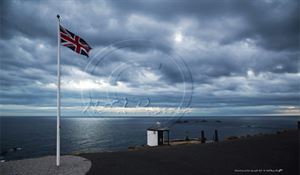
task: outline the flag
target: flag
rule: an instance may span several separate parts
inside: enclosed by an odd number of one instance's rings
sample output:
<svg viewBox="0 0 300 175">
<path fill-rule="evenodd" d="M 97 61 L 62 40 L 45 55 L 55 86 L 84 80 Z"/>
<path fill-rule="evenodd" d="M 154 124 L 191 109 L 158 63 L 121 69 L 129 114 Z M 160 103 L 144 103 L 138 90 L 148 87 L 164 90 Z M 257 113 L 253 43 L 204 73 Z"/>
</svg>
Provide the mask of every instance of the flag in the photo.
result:
<svg viewBox="0 0 300 175">
<path fill-rule="evenodd" d="M 60 25 L 60 35 L 61 43 L 62 45 L 67 47 L 79 54 L 85 55 L 85 56 L 89 57 L 88 52 L 92 49 L 85 40 L 84 40 L 80 37 L 69 31 Z"/>
</svg>

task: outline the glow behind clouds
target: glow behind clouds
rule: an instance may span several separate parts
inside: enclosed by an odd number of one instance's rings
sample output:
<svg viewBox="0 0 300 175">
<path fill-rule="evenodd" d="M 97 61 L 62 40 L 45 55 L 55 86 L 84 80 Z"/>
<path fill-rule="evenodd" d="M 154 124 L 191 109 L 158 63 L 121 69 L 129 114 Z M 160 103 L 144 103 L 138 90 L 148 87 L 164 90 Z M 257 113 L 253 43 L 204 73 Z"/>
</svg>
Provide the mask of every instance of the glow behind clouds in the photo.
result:
<svg viewBox="0 0 300 175">
<path fill-rule="evenodd" d="M 85 69 L 90 60 L 74 53 L 66 48 L 62 48 L 62 97 L 63 115 L 88 115 L 84 110 L 91 94 L 95 104 L 99 101 L 100 105 L 94 106 L 97 115 L 152 115 L 162 116 L 171 115 L 176 111 L 182 114 L 199 116 L 214 115 L 300 115 L 299 103 L 300 79 L 299 66 L 299 0 L 283 1 L 278 0 L 266 1 L 242 1 L 238 0 L 226 1 L 137 1 L 133 0 L 123 1 L 116 0 L 104 1 L 93 0 L 83 1 L 37 1 L 5 0 L 1 3 L 0 74 L 0 108 L 2 116 L 25 115 L 55 115 L 56 93 L 56 14 L 60 14 L 64 26 L 85 39 L 93 48 L 90 59 L 113 43 L 132 40 L 141 40 L 155 42 L 155 47 L 146 44 L 136 45 L 128 45 L 124 48 L 116 50 L 97 66 L 94 72 L 89 72 Z M 182 73 L 171 58 L 173 53 L 179 55 L 187 66 L 192 76 L 192 81 L 183 80 Z M 193 87 L 192 101 L 188 108 L 183 109 L 179 108 L 184 93 L 189 87 Z"/>
</svg>

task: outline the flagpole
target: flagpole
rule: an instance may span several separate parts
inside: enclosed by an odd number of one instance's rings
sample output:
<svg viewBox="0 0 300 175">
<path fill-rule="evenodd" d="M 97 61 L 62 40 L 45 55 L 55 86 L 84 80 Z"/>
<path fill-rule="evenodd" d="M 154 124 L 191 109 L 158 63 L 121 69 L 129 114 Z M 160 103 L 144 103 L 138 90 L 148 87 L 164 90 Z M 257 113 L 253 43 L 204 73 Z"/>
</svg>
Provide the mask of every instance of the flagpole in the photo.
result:
<svg viewBox="0 0 300 175">
<path fill-rule="evenodd" d="M 60 107 L 61 103 L 60 96 L 60 47 L 61 43 L 60 38 L 60 17 L 57 13 L 57 35 L 58 39 L 57 54 L 57 126 L 56 130 L 57 134 L 56 141 L 56 166 L 60 166 L 60 113 L 61 115 Z"/>
</svg>

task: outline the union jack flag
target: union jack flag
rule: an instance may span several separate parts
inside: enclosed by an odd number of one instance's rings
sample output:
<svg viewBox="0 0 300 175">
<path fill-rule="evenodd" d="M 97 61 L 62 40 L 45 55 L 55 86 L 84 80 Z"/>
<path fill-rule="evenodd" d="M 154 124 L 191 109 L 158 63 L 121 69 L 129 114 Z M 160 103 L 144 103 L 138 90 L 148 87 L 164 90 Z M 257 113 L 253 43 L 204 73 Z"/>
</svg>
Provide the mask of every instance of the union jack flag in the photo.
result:
<svg viewBox="0 0 300 175">
<path fill-rule="evenodd" d="M 67 47 L 79 54 L 85 55 L 85 56 L 89 57 L 88 52 L 92 49 L 83 39 L 71 32 L 66 29 L 60 25 L 60 33 L 61 43 L 62 45 Z"/>
</svg>

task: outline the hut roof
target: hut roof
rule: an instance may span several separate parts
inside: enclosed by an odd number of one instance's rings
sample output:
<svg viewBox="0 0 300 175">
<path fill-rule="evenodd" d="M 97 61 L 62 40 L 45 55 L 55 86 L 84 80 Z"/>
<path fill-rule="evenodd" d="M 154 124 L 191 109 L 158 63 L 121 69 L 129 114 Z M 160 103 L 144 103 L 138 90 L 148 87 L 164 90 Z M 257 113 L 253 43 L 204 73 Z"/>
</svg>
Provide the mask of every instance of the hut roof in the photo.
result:
<svg viewBox="0 0 300 175">
<path fill-rule="evenodd" d="M 164 126 L 162 126 L 160 122 L 156 122 L 156 123 L 147 129 L 147 130 L 156 131 L 169 131 L 169 128 Z"/>
</svg>

